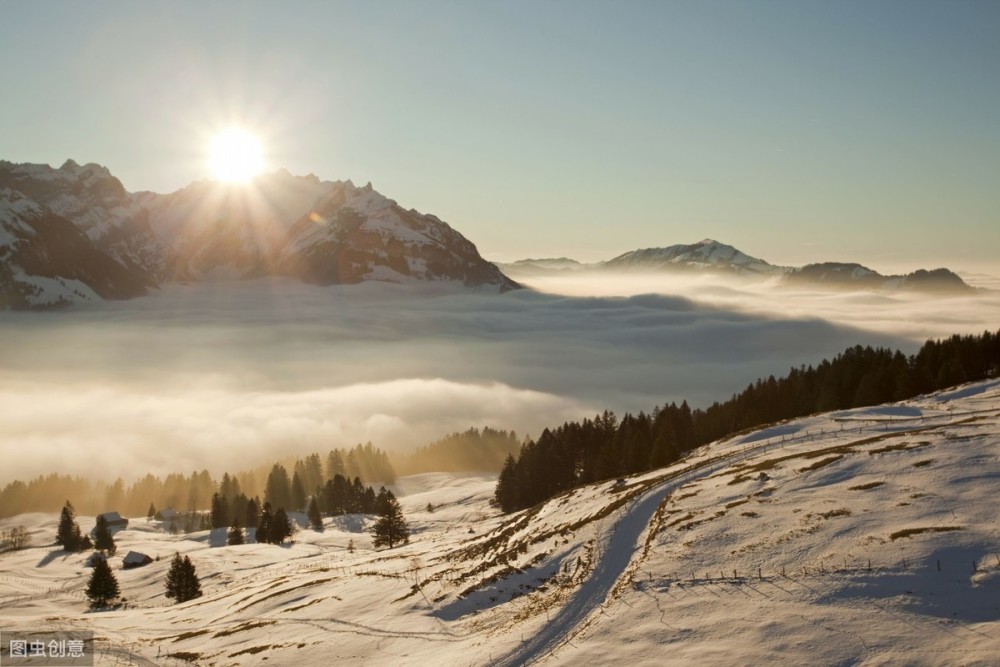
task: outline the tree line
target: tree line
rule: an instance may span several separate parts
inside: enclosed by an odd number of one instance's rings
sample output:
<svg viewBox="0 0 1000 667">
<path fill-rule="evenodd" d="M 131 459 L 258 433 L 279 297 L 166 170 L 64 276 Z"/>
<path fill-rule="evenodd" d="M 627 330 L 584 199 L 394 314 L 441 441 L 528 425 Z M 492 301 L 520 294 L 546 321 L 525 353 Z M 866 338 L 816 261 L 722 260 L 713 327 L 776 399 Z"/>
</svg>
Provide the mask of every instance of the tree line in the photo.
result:
<svg viewBox="0 0 1000 667">
<path fill-rule="evenodd" d="M 866 406 L 901 400 L 967 382 L 1000 375 L 1000 331 L 975 336 L 953 336 L 948 339 L 927 341 L 915 355 L 907 356 L 897 350 L 857 346 L 848 349 L 831 360 L 823 360 L 816 366 L 792 368 L 785 377 L 760 379 L 723 403 L 717 402 L 704 409 L 691 409 L 685 401 L 654 408 L 651 413 L 626 414 L 620 420 L 609 410 L 594 417 L 544 430 L 537 440 L 527 440 L 516 457 L 509 454 L 500 473 L 494 499 L 505 513 L 527 508 L 577 486 L 667 466 L 695 448 L 742 430 L 820 412 Z"/>
<path fill-rule="evenodd" d="M 220 483 L 206 469 L 188 474 L 172 473 L 164 477 L 148 474 L 128 485 L 120 478 L 110 483 L 93 481 L 82 477 L 54 473 L 40 476 L 28 481 L 14 480 L 0 490 L 0 518 L 30 512 L 59 512 L 61 501 L 67 496 L 75 499 L 81 512 L 91 515 L 114 510 L 125 516 L 145 516 L 148 505 L 190 512 L 207 508 Z M 291 472 L 288 481 L 289 500 L 282 498 L 280 504 L 291 508 L 295 500 L 300 500 L 313 492 L 317 484 L 322 484 L 338 473 L 349 479 L 359 478 L 366 483 L 392 484 L 395 480 L 396 473 L 387 453 L 369 443 L 346 449 L 336 448 L 323 455 L 316 453 L 300 458 L 281 461 L 280 465 Z M 228 476 L 249 496 L 264 495 L 273 466 L 269 464 Z"/>
<path fill-rule="evenodd" d="M 462 472 L 466 471 L 499 472 L 507 456 L 518 452 L 521 444 L 515 432 L 491 428 L 487 426 L 482 429 L 471 428 L 466 431 L 453 433 L 427 445 L 418 448 L 408 455 L 398 456 L 395 467 L 401 475 L 406 475 L 427 472 Z"/>
</svg>

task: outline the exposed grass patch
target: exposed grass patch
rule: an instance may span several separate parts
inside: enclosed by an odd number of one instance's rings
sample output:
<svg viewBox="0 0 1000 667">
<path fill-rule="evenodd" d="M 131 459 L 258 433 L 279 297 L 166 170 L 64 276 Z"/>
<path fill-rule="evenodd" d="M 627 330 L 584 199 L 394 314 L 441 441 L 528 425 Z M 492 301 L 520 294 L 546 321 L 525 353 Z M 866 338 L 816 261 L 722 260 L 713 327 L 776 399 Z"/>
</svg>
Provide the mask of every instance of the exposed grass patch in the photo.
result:
<svg viewBox="0 0 1000 667">
<path fill-rule="evenodd" d="M 758 512 L 752 511 L 745 511 L 747 512 L 742 512 L 741 515 L 742 516 L 750 518 L 755 518 L 759 516 Z"/>
<path fill-rule="evenodd" d="M 186 632 L 176 636 L 174 639 L 175 642 L 184 640 L 199 636 L 211 631 L 207 629 L 203 629 L 201 630 Z"/>
<path fill-rule="evenodd" d="M 915 447 L 910 444 L 906 442 L 874 449 L 868 451 L 868 455 L 873 455 L 901 451 L 906 451 Z"/>
<path fill-rule="evenodd" d="M 217 638 L 229 636 L 241 632 L 268 626 L 274 623 L 274 621 L 259 621 L 255 622 L 248 622 L 227 630 L 222 630 L 214 634 L 212 638 Z"/>
<path fill-rule="evenodd" d="M 748 503 L 750 499 L 741 499 L 743 500 L 734 501 L 726 504 L 724 508 L 729 509 Z"/>
<path fill-rule="evenodd" d="M 277 596 L 298 591 L 298 590 L 309 586 L 313 586 L 329 582 L 334 580 L 334 577 L 310 581 L 299 584 L 293 588 L 278 590 L 255 600 L 244 606 L 240 611 L 243 611 L 255 605 Z M 364 574 L 362 571 L 359 575 Z"/>
<path fill-rule="evenodd" d="M 935 461 L 932 459 L 928 459 L 926 460 L 922 460 L 914 463 L 912 467 L 918 467 L 916 468 L 925 467 L 931 465 Z"/>
<path fill-rule="evenodd" d="M 189 652 L 176 652 L 166 654 L 167 657 L 188 662 L 196 663 L 201 657 L 201 653 Z"/>
<path fill-rule="evenodd" d="M 883 485 L 886 483 L 883 481 L 875 481 L 877 482 L 872 482 L 854 486 L 848 488 L 848 490 L 869 490 Z"/>
<path fill-rule="evenodd" d="M 819 513 L 818 516 L 827 519 L 844 516 L 851 516 L 851 511 L 845 508 L 840 509 L 832 510 L 827 512 Z"/>
<path fill-rule="evenodd" d="M 305 603 L 294 607 L 291 607 L 280 610 L 283 612 L 290 612 L 298 610 L 320 602 L 323 600 L 318 598 Z M 333 599 L 340 601 L 342 599 L 337 596 L 329 596 Z"/>
<path fill-rule="evenodd" d="M 810 465 L 803 468 L 799 469 L 799 473 L 813 471 L 836 462 L 842 459 L 844 455 L 836 455 L 817 461 Z"/>
<path fill-rule="evenodd" d="M 895 540 L 920 534 L 932 532 L 946 532 L 962 530 L 963 528 L 959 526 L 939 526 L 935 527 L 911 528 L 898 531 L 890 534 L 890 540 L 895 541 Z"/>
<path fill-rule="evenodd" d="M 262 646 L 258 646 L 252 647 L 230 654 L 229 658 L 230 657 L 235 657 L 243 655 L 253 655 L 272 648 L 272 645 L 264 645 Z"/>
<path fill-rule="evenodd" d="M 699 525 L 706 523 L 715 519 L 719 515 L 714 515 L 707 517 L 692 521 L 677 527 L 678 530 L 689 530 Z"/>
<path fill-rule="evenodd" d="M 668 527 L 673 527 L 683 523 L 690 520 L 694 518 L 695 515 L 691 513 L 687 513 L 687 514 L 665 525 Z"/>
</svg>

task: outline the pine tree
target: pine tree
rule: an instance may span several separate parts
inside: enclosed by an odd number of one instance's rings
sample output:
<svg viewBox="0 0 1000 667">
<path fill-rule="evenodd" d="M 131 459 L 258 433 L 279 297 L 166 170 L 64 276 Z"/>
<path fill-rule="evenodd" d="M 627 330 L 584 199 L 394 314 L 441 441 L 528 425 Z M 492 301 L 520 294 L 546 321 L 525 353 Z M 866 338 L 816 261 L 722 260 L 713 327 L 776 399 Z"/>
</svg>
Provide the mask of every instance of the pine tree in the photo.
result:
<svg viewBox="0 0 1000 667">
<path fill-rule="evenodd" d="M 229 525 L 229 520 L 228 503 L 225 498 L 220 493 L 216 492 L 212 497 L 211 504 L 211 528 L 221 528 Z"/>
<path fill-rule="evenodd" d="M 197 576 L 195 567 L 188 556 L 185 556 L 182 562 L 183 579 L 185 583 L 184 590 L 184 600 L 177 600 L 181 602 L 197 598 L 202 595 L 199 578 Z"/>
<path fill-rule="evenodd" d="M 265 498 L 265 503 L 271 503 L 272 507 L 290 507 L 292 499 L 291 496 L 291 483 L 286 469 L 281 464 L 275 464 L 270 472 L 266 483 Z"/>
<path fill-rule="evenodd" d="M 297 470 L 293 476 L 290 491 L 291 505 L 292 509 L 298 511 L 306 505 L 306 493 L 304 484 L 301 476 Z"/>
<path fill-rule="evenodd" d="M 96 549 L 109 555 L 114 555 L 117 547 L 107 523 L 103 515 L 97 517 L 95 532 L 94 531 Z"/>
<path fill-rule="evenodd" d="M 90 600 L 90 608 L 95 609 L 105 607 L 119 595 L 120 591 L 116 578 L 105 558 L 98 557 L 85 593 Z"/>
<path fill-rule="evenodd" d="M 256 533 L 256 543 L 269 543 L 273 540 L 271 539 L 273 520 L 272 511 L 270 503 L 265 502 L 258 521 Z"/>
<path fill-rule="evenodd" d="M 260 519 L 260 505 L 259 498 L 255 497 L 254 499 L 250 499 L 247 503 L 246 508 L 245 524 L 248 528 L 257 526 Z"/>
<path fill-rule="evenodd" d="M 187 555 L 182 558 L 176 551 L 167 575 L 165 584 L 166 590 L 165 597 L 173 598 L 179 603 L 194 599 L 202 595 L 199 581 L 193 564 Z"/>
<path fill-rule="evenodd" d="M 308 516 L 310 523 L 314 530 L 321 532 L 324 530 L 322 516 L 316 496 L 312 496 L 309 503 L 308 512 Z"/>
<path fill-rule="evenodd" d="M 231 546 L 236 545 L 241 545 L 245 544 L 245 537 L 243 529 L 241 528 L 238 520 L 234 520 L 233 524 L 230 528 L 227 535 L 227 544 Z"/>
<path fill-rule="evenodd" d="M 172 560 L 166 577 L 165 586 L 166 590 L 165 595 L 169 598 L 177 598 L 182 587 L 182 576 L 183 562 L 179 552 L 175 552 L 175 555 Z"/>
<path fill-rule="evenodd" d="M 147 511 L 146 516 L 147 520 L 152 520 L 155 516 L 157 511 L 153 503 L 151 502 Z"/>
<path fill-rule="evenodd" d="M 373 541 L 376 548 L 387 545 L 390 549 L 400 543 L 407 543 L 409 539 L 409 530 L 398 501 L 390 491 L 386 491 L 383 507 L 378 519 L 372 529 Z"/>
<path fill-rule="evenodd" d="M 75 518 L 75 510 L 68 499 L 61 513 L 60 521 L 57 532 L 56 542 L 69 552 L 76 552 L 84 549 L 85 542 Z"/>
<path fill-rule="evenodd" d="M 272 521 L 270 533 L 270 542 L 274 544 L 282 544 L 284 540 L 292 535 L 292 526 L 283 507 L 279 507 L 275 513 Z"/>
</svg>

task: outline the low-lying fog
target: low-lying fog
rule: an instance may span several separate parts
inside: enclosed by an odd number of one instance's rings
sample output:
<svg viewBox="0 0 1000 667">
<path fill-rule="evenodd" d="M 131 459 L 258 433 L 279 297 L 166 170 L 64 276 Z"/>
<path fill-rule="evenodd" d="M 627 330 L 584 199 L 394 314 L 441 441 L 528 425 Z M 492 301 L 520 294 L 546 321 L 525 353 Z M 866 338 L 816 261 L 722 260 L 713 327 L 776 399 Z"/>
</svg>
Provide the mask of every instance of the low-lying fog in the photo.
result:
<svg viewBox="0 0 1000 667">
<path fill-rule="evenodd" d="M 423 444 L 452 431 L 487 425 L 538 435 L 541 429 L 605 409 L 638 411 L 686 398 L 696 407 L 727 398 L 760 376 L 784 374 L 790 366 L 816 362 L 855 344 L 885 345 L 913 352 L 926 337 L 997 329 L 1000 301 L 997 295 L 929 300 L 906 296 L 777 291 L 761 284 L 750 289 L 710 279 L 679 281 L 663 277 L 602 277 L 598 280 L 567 276 L 528 281 L 556 295 L 525 290 L 496 295 L 384 285 L 318 288 L 282 280 L 171 286 L 145 298 L 44 313 L 0 313 L 0 484 L 52 471 L 130 480 L 147 472 L 238 470 L 288 454 L 300 454 L 369 441 L 387 450 Z"/>
</svg>

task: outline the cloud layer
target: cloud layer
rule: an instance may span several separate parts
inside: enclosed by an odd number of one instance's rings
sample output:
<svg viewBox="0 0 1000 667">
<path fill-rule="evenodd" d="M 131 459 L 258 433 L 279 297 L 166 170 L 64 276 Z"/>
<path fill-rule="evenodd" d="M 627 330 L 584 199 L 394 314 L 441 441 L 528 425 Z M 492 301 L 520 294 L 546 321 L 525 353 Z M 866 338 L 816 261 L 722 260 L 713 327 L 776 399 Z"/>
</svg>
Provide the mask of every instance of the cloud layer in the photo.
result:
<svg viewBox="0 0 1000 667">
<path fill-rule="evenodd" d="M 389 449 L 426 443 L 451 431 L 488 425 L 530 433 L 606 408 L 635 411 L 685 397 L 697 406 L 724 399 L 758 377 L 785 373 L 790 366 L 815 362 L 858 343 L 915 349 L 925 336 L 998 327 L 989 317 L 1000 311 L 996 300 L 943 300 L 930 303 L 899 297 L 772 292 L 763 285 L 750 289 L 714 281 L 693 281 L 652 285 L 624 279 L 539 285 L 576 296 L 525 291 L 496 295 L 441 290 L 430 294 L 409 287 L 378 285 L 319 288 L 275 280 L 170 287 L 151 297 L 53 313 L 2 313 L 0 319 L 0 454 L 5 462 L 0 483 L 52 471 L 131 479 L 149 471 L 234 470 L 277 458 L 368 441 Z"/>
</svg>

